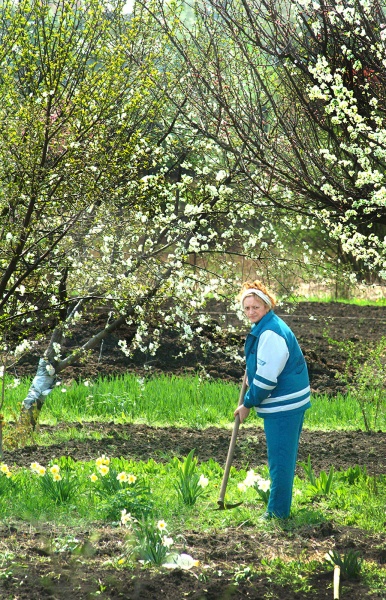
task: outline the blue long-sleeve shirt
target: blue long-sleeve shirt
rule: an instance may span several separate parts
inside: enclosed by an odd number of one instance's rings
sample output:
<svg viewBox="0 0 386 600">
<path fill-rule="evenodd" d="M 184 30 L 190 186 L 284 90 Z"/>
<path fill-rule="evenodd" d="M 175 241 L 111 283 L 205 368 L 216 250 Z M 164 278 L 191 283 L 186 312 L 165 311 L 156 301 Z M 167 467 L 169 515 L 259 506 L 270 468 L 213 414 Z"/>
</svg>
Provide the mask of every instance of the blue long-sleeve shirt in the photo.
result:
<svg viewBox="0 0 386 600">
<path fill-rule="evenodd" d="M 310 387 L 307 367 L 304 357 L 294 334 L 287 324 L 271 310 L 257 323 L 253 325 L 246 339 L 245 346 L 246 365 L 249 388 L 244 398 L 244 406 L 248 408 L 254 407 L 258 415 L 264 418 L 273 417 L 278 417 L 284 413 L 291 411 L 291 413 L 303 411 L 310 407 Z"/>
</svg>

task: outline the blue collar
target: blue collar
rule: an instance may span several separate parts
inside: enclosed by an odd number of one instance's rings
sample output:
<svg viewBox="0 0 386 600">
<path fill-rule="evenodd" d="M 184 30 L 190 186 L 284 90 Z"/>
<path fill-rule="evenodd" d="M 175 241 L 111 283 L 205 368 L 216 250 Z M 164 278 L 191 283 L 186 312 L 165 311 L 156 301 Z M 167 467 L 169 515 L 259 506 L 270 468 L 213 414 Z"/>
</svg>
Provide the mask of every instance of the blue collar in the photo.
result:
<svg viewBox="0 0 386 600">
<path fill-rule="evenodd" d="M 258 337 L 261 331 L 266 324 L 273 318 L 274 314 L 275 313 L 271 310 L 266 314 L 256 323 L 251 326 L 250 334 L 254 336 Z"/>
</svg>

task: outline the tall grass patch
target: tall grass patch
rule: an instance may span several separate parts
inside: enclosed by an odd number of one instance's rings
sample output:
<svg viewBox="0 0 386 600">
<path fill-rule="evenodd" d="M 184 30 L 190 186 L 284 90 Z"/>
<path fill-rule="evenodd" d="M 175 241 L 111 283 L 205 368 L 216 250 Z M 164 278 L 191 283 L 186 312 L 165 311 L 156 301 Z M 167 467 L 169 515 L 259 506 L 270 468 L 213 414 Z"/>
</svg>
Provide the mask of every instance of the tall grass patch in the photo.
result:
<svg viewBox="0 0 386 600">
<path fill-rule="evenodd" d="M 134 422 L 160 426 L 178 426 L 200 428 L 212 426 L 231 427 L 233 423 L 233 413 L 237 404 L 240 387 L 235 383 L 206 379 L 199 376 L 171 376 L 165 375 L 146 378 L 139 377 L 134 374 L 127 374 L 120 377 L 103 377 L 93 380 L 74 382 L 70 385 L 58 385 L 46 399 L 41 415 L 41 421 L 52 424 L 65 421 L 70 422 L 93 420 L 114 420 L 118 422 Z M 357 400 L 350 394 L 344 395 L 339 393 L 335 396 L 312 394 L 312 408 L 306 412 L 305 427 L 311 429 L 334 430 L 351 430 L 364 429 L 363 416 Z M 15 418 L 20 409 L 20 403 L 28 391 L 29 381 L 23 379 L 16 387 L 13 380 L 9 378 L 6 391 L 5 418 L 9 420 Z M 377 430 L 386 431 L 386 391 L 384 391 L 380 409 L 377 415 Z M 243 427 L 262 426 L 262 420 L 254 417 L 254 411 Z M 367 407 L 370 422 L 372 419 L 371 411 L 376 409 L 371 404 Z"/>
<path fill-rule="evenodd" d="M 49 422 L 65 421 L 114 419 L 129 422 L 141 422 L 146 424 L 191 426 L 201 428 L 211 425 L 226 426 L 231 421 L 238 395 L 238 388 L 237 384 L 204 379 L 198 376 L 181 377 L 171 376 L 162 376 L 143 378 L 130 373 L 121 377 L 111 378 L 99 378 L 94 381 L 82 381 L 69 385 L 58 385 L 47 398 L 42 413 L 42 419 Z M 28 388 L 24 380 L 17 388 L 7 387 L 6 418 L 9 418 L 20 409 L 20 399 L 24 397 Z"/>
<path fill-rule="evenodd" d="M 304 425 L 310 429 L 333 430 L 363 430 L 365 429 L 362 411 L 358 402 L 351 394 L 344 394 L 339 393 L 335 396 L 330 396 L 326 394 L 316 394 L 311 396 L 312 408 L 306 411 Z M 377 416 L 377 430 L 386 431 L 386 392 L 385 390 L 382 409 Z M 369 405 L 367 409 L 370 421 L 373 421 L 377 407 Z"/>
</svg>

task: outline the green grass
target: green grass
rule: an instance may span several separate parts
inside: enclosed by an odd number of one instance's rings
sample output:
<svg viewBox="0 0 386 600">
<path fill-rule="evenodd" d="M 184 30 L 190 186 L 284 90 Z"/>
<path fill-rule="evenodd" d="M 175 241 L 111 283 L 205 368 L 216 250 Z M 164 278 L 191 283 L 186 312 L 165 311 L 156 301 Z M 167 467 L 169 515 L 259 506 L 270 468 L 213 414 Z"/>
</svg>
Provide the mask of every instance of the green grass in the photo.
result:
<svg viewBox="0 0 386 600">
<path fill-rule="evenodd" d="M 118 421 L 147 423 L 161 425 L 177 425 L 201 428 L 211 425 L 227 426 L 231 421 L 239 391 L 235 384 L 203 380 L 199 377 L 174 377 L 162 376 L 145 380 L 129 374 L 118 378 L 102 378 L 86 385 L 82 383 L 75 383 L 68 387 L 60 385 L 47 397 L 42 415 L 42 421 L 52 423 L 65 421 L 98 420 L 114 419 Z M 10 418 L 13 412 L 18 413 L 21 401 L 27 392 L 28 386 L 26 382 L 22 382 L 17 388 L 8 387 L 5 411 L 6 418 Z"/>
<path fill-rule="evenodd" d="M 238 401 L 239 387 L 233 383 L 202 379 L 198 376 L 181 377 L 169 376 L 152 377 L 145 380 L 132 374 L 128 374 L 123 377 L 113 378 L 101 378 L 94 381 L 74 383 L 70 386 L 59 385 L 47 398 L 41 416 L 41 422 L 52 424 L 59 422 L 71 422 L 93 420 L 101 421 L 113 419 L 117 422 L 135 422 L 161 426 L 180 426 L 202 428 L 210 426 L 231 427 L 233 422 L 233 413 Z M 306 412 L 305 427 L 310 429 L 333 430 L 351 430 L 364 429 L 363 417 L 358 403 L 349 395 L 338 394 L 334 397 L 321 394 L 312 396 L 312 409 Z M 5 417 L 9 420 L 13 414 L 18 414 L 21 401 L 27 393 L 29 382 L 23 380 L 17 388 L 10 384 L 6 391 Z M 385 400 L 377 421 L 376 430 L 386 431 L 386 392 Z M 254 416 L 253 411 L 245 426 L 262 425 L 262 420 Z M 372 418 L 373 409 L 370 404 L 366 409 Z"/>
<path fill-rule="evenodd" d="M 310 429 L 327 430 L 365 430 L 363 417 L 357 401 L 349 395 L 336 394 L 333 398 L 325 394 L 312 395 L 312 408 L 306 412 L 305 421 L 305 427 Z M 381 411 L 378 413 L 376 429 L 380 431 L 386 431 L 386 393 Z M 366 410 L 371 422 L 373 422 L 374 416 L 374 407 L 369 405 Z"/>
<path fill-rule="evenodd" d="M 299 302 L 332 303 L 337 302 L 337 303 L 354 305 L 359 306 L 377 306 L 382 307 L 386 306 L 386 298 L 381 298 L 374 300 L 363 298 L 354 298 L 350 299 L 344 298 L 337 298 L 333 296 L 329 295 L 323 296 L 300 296 L 292 297 L 285 301 L 292 302 Z"/>
</svg>

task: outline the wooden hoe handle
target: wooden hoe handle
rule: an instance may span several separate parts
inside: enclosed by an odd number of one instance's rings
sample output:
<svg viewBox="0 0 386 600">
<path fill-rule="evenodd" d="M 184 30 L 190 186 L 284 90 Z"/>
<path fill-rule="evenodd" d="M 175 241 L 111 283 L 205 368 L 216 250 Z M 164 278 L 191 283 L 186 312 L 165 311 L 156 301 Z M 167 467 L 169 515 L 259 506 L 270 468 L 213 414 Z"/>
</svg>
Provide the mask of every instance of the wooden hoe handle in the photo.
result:
<svg viewBox="0 0 386 600">
<path fill-rule="evenodd" d="M 235 446 L 240 423 L 240 418 L 238 413 L 235 418 L 230 445 L 228 451 L 224 473 L 222 482 L 220 492 L 218 503 L 220 506 L 224 504 L 224 499 L 227 485 L 229 477 L 230 470 L 232 463 Z M 242 385 L 240 392 L 238 405 L 240 406 L 243 402 L 246 390 L 247 384 L 247 377 L 245 372 Z"/>
</svg>

